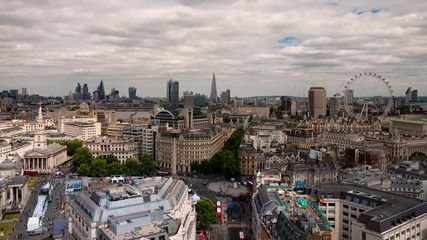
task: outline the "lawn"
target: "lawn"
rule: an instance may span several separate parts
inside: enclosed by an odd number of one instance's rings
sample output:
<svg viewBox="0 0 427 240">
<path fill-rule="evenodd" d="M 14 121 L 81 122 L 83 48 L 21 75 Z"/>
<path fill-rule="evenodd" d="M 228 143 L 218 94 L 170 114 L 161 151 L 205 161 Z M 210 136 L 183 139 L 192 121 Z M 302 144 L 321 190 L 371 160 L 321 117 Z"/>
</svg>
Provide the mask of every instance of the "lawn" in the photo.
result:
<svg viewBox="0 0 427 240">
<path fill-rule="evenodd" d="M 0 236 L 0 240 L 6 240 L 8 237 L 10 233 L 12 228 L 14 227 L 15 223 L 16 222 L 11 222 L 9 223 L 0 223 L 0 231 L 2 228 L 4 235 L 5 236 Z"/>
<path fill-rule="evenodd" d="M 3 219 L 18 219 L 20 215 L 20 212 L 7 212 L 9 213 L 5 213 L 3 216 Z"/>
<path fill-rule="evenodd" d="M 37 182 L 37 178 L 35 177 L 29 177 L 28 184 L 28 189 L 33 189 Z"/>
</svg>

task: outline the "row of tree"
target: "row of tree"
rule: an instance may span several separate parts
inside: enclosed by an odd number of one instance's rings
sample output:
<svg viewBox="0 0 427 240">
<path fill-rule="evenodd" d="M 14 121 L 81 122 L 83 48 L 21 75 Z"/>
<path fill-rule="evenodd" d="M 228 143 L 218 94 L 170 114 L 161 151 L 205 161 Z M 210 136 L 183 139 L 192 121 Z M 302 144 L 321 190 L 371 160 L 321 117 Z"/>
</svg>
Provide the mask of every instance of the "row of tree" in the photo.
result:
<svg viewBox="0 0 427 240">
<path fill-rule="evenodd" d="M 222 150 L 214 155 L 211 159 L 202 161 L 201 163 L 192 163 L 191 166 L 192 171 L 205 174 L 218 174 L 223 175 L 228 178 L 233 177 L 239 175 L 238 150 L 241 142 L 244 135 L 244 130 L 241 128 L 237 128 L 233 133 L 227 141 L 226 141 Z"/>
<path fill-rule="evenodd" d="M 129 175 L 149 176 L 154 174 L 156 170 L 156 164 L 154 160 L 151 155 L 145 153 L 137 160 L 130 158 L 126 160 L 123 164 L 119 162 L 116 156 L 111 154 L 105 157 L 101 156 L 98 156 L 94 158 L 88 148 L 82 147 L 77 149 L 74 155 L 73 163 L 77 168 L 77 173 L 81 176 L 105 177 L 107 176 L 124 174 Z"/>
</svg>

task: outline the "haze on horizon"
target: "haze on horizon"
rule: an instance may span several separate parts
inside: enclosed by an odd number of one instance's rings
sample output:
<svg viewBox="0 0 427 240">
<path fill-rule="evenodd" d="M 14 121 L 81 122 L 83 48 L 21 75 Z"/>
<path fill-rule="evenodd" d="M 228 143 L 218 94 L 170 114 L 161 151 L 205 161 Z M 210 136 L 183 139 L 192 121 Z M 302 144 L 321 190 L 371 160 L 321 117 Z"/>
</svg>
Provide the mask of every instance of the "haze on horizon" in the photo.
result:
<svg viewBox="0 0 427 240">
<path fill-rule="evenodd" d="M 41 0 L 37 1 L 3 1 L 0 5 L 0 89 L 20 89 L 25 86 L 30 94 L 36 93 L 48 96 L 63 96 L 74 90 L 77 83 L 87 83 L 90 91 L 94 91 L 102 79 L 107 93 L 114 87 L 126 96 L 128 86 L 136 86 L 138 96 L 165 97 L 167 79 L 171 78 L 180 82 L 180 94 L 186 90 L 209 95 L 212 75 L 215 71 L 218 93 L 230 88 L 232 96 L 290 95 L 297 96 L 307 96 L 308 89 L 313 85 L 326 87 L 328 96 L 342 92 L 344 86 L 354 75 L 365 72 L 375 72 L 385 77 L 392 87 L 395 96 L 403 95 L 408 86 L 418 90 L 420 96 L 427 95 L 427 2 L 423 0 L 407 1 L 321 1 L 217 0 L 113 1 L 56 1 Z M 376 95 L 376 88 L 371 87 L 363 90 L 368 95 Z"/>
</svg>

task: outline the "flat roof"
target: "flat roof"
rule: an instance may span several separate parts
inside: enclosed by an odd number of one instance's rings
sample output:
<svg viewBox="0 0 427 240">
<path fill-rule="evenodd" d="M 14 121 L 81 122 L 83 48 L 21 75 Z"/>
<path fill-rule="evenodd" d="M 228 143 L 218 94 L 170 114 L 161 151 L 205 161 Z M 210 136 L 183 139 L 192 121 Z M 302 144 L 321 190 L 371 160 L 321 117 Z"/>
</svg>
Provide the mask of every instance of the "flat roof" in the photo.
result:
<svg viewBox="0 0 427 240">
<path fill-rule="evenodd" d="M 394 122 L 409 123 L 422 125 L 427 124 L 427 119 L 412 120 L 404 119 L 397 118 L 393 118 L 390 120 Z"/>
</svg>

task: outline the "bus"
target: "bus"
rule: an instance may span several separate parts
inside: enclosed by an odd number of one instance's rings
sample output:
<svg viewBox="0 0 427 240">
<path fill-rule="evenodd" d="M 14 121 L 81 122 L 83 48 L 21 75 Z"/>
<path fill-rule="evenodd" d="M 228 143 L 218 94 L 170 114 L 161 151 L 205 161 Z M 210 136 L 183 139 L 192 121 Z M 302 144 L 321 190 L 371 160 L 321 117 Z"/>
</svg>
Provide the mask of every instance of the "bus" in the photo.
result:
<svg viewBox="0 0 427 240">
<path fill-rule="evenodd" d="M 169 172 L 165 171 L 158 171 L 157 174 L 157 176 L 163 176 L 164 177 L 169 176 Z"/>
<path fill-rule="evenodd" d="M 218 218 L 219 222 L 222 222 L 222 212 L 220 207 L 217 207 L 216 210 L 216 214 Z"/>
<path fill-rule="evenodd" d="M 31 171 L 28 170 L 24 171 L 23 175 L 33 176 L 37 176 L 38 175 L 38 171 Z"/>
<path fill-rule="evenodd" d="M 239 240 L 245 240 L 244 234 L 241 230 L 239 233 Z"/>
</svg>

